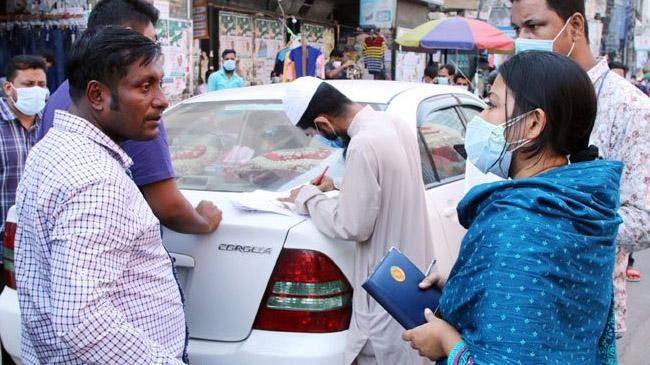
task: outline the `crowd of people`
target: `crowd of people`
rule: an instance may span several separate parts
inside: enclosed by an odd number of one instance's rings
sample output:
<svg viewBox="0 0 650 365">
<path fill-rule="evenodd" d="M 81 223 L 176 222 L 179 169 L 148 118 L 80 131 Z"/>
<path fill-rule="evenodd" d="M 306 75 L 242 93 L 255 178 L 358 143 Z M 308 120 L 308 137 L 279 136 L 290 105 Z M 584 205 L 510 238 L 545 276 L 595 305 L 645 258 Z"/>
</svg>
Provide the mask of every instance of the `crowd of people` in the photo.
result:
<svg viewBox="0 0 650 365">
<path fill-rule="evenodd" d="M 583 0 L 512 0 L 512 20 L 522 47 L 491 75 L 486 109 L 467 124 L 465 143 L 468 163 L 503 180 L 474 186 L 457 206 L 459 221 L 467 230 L 451 273 L 432 272 L 419 284 L 423 289 L 435 285 L 443 292 L 437 313 L 425 310 L 426 324 L 406 331 L 360 287 L 372 268 L 392 246 L 397 246 L 422 269 L 435 255 L 424 193 L 417 137 L 399 116 L 355 103 L 330 84 L 316 77 L 301 77 L 289 84 L 282 105 L 292 125 L 341 144 L 345 151 L 344 181 L 336 185 L 328 176 L 292 191 L 288 199 L 327 236 L 356 242 L 353 307 L 344 364 L 422 364 L 443 359 L 448 364 L 539 364 L 543 363 L 616 364 L 616 340 L 626 333 L 626 277 L 630 276 L 631 253 L 650 247 L 650 106 L 647 95 L 617 72 L 621 68 L 591 54 Z M 188 364 L 188 334 L 181 290 L 175 278 L 173 263 L 162 244 L 160 224 L 182 233 L 214 233 L 222 219 L 221 209 L 206 200 L 193 207 L 177 189 L 161 113 L 169 105 L 161 87 L 163 60 L 154 29 L 159 13 L 147 0 L 100 0 L 90 13 L 87 30 L 75 42 L 66 60 L 66 80 L 51 96 L 47 90 L 46 65 L 41 56 L 16 56 L 10 62 L 0 104 L 1 172 L 0 211 L 3 225 L 8 207 L 17 206 L 15 268 L 22 323 L 22 363 L 27 364 L 62 362 L 73 364 L 99 363 Z M 211 89 L 240 86 L 235 50 L 225 50 L 222 69 L 207 78 Z M 472 88 L 471 81 L 451 65 L 426 70 L 422 81 Z M 327 78 L 344 78 L 347 62 L 334 51 L 326 72 Z M 324 193 L 338 189 L 336 198 Z"/>
</svg>

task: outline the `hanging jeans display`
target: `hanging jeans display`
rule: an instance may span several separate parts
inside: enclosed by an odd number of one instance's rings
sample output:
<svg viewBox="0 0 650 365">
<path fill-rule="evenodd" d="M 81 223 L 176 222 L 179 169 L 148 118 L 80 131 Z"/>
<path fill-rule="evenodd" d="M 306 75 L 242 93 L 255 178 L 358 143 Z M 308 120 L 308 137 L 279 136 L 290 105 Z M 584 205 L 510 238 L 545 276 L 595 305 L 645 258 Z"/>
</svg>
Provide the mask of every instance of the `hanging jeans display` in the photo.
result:
<svg viewBox="0 0 650 365">
<path fill-rule="evenodd" d="M 44 24 L 41 22 L 29 22 L 18 21 L 14 22 L 0 23 L 0 74 L 4 76 L 4 71 L 10 59 L 14 56 L 23 54 L 40 55 L 44 49 L 52 53 L 54 57 L 54 63 L 47 73 L 48 87 L 52 93 L 65 80 L 64 69 L 65 56 L 75 38 L 79 35 L 80 31 L 79 27 L 75 24 Z"/>
</svg>

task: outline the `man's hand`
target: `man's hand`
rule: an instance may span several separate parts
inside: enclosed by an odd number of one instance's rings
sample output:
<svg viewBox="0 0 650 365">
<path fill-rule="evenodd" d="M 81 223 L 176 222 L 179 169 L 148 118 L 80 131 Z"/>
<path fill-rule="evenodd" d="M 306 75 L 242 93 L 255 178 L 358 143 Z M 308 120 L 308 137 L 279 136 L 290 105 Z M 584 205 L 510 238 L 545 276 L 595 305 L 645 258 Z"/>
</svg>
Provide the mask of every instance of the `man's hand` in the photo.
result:
<svg viewBox="0 0 650 365">
<path fill-rule="evenodd" d="M 318 181 L 318 177 L 312 180 L 311 184 L 316 186 L 321 192 L 325 192 L 334 190 L 335 188 L 333 179 L 331 177 L 324 175 L 321 180 L 319 185 L 315 185 Z"/>
<path fill-rule="evenodd" d="M 344 68 L 346 68 L 354 65 L 355 63 L 354 61 L 350 60 L 346 61 L 342 66 Z"/>
<path fill-rule="evenodd" d="M 422 356 L 434 360 L 446 357 L 461 339 L 461 337 L 457 330 L 445 321 L 435 316 L 431 310 L 427 308 L 425 311 L 425 316 L 427 323 L 407 331 L 403 333 L 402 338 L 405 341 L 410 342 L 410 346 L 417 351 Z"/>
<path fill-rule="evenodd" d="M 203 200 L 197 205 L 196 210 L 199 215 L 204 218 L 207 224 L 208 229 L 207 233 L 215 231 L 218 227 L 222 219 L 222 212 L 216 205 L 209 201 Z"/>
</svg>

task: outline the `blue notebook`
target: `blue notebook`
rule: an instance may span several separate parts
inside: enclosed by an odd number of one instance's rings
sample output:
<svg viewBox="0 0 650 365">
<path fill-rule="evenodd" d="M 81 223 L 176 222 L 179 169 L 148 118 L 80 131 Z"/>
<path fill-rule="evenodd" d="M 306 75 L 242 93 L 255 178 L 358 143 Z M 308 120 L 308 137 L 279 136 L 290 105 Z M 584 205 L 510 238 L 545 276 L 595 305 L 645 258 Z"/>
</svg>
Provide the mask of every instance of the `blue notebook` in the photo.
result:
<svg viewBox="0 0 650 365">
<path fill-rule="evenodd" d="M 372 273 L 362 286 L 378 303 L 406 329 L 411 329 L 425 323 L 424 309 L 429 307 L 433 312 L 437 310 L 441 293 L 437 288 L 432 287 L 425 290 L 420 289 L 418 285 L 424 278 L 424 274 L 404 255 L 397 248 L 392 247 L 377 265 Z"/>
</svg>

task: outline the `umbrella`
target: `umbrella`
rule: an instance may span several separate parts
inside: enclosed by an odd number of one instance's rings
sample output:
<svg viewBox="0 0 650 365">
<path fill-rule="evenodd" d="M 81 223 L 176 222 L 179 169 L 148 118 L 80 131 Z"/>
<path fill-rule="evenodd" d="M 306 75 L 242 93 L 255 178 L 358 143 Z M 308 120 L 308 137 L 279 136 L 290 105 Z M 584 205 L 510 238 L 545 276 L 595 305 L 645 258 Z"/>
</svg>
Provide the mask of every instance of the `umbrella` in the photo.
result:
<svg viewBox="0 0 650 365">
<path fill-rule="evenodd" d="M 511 53 L 514 49 L 514 43 L 512 39 L 495 27 L 483 21 L 456 16 L 427 22 L 413 29 L 394 41 L 401 46 L 403 51 L 428 51 L 434 49 L 477 50 L 487 50 L 492 53 Z"/>
</svg>

